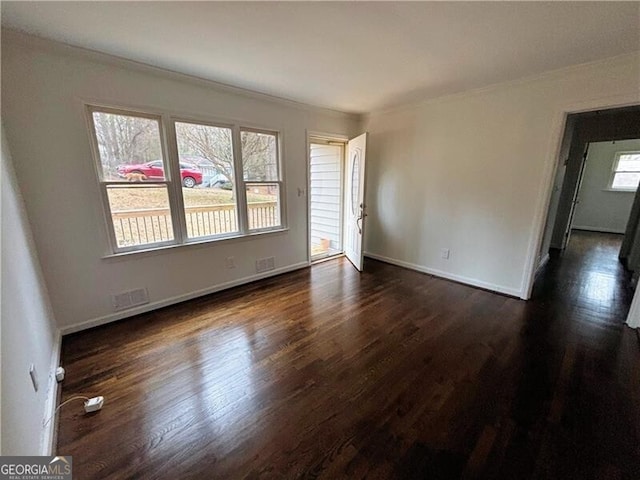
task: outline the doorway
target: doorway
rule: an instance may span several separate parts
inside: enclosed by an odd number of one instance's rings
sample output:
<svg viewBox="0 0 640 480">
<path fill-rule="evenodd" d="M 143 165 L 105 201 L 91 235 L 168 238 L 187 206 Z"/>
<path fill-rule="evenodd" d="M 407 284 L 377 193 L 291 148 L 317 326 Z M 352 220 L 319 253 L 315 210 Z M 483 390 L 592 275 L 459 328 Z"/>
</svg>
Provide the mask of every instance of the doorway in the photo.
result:
<svg viewBox="0 0 640 480">
<path fill-rule="evenodd" d="M 603 273 L 626 268 L 627 273 L 640 271 L 640 231 L 633 220 L 640 210 L 636 192 L 640 177 L 640 130 L 640 106 L 619 108 L 568 115 L 548 212 L 544 236 L 538 256 L 537 274 L 542 273 L 544 265 L 551 259 L 551 270 L 557 268 L 564 262 L 582 262 L 581 274 L 594 278 Z M 639 261 L 626 261 L 635 245 Z M 620 280 L 629 282 L 631 275 L 624 275 Z"/>
<path fill-rule="evenodd" d="M 310 253 L 311 261 L 316 261 L 339 255 L 343 253 L 344 162 L 346 142 L 313 137 L 310 139 L 309 174 L 309 183 Z"/>
<path fill-rule="evenodd" d="M 639 138 L 640 106 L 632 106 L 574 114 L 569 114 L 566 118 L 564 135 L 561 143 L 555 177 L 543 237 L 537 259 L 537 267 L 541 267 L 549 257 L 549 249 L 562 251 L 566 248 L 574 221 L 574 216 L 578 208 L 584 211 L 579 192 L 585 170 L 585 164 L 592 148 L 587 148 L 597 142 L 620 142 Z M 622 197 L 630 195 L 606 191 L 613 174 L 610 166 L 605 180 L 600 180 L 600 189 L 603 195 L 611 197 Z M 585 216 L 581 215 L 578 219 L 584 224 L 579 226 L 587 227 Z M 597 200 L 594 205 L 601 206 Z"/>
<path fill-rule="evenodd" d="M 640 138 L 627 140 L 592 142 L 588 144 L 587 152 L 580 175 L 574 210 L 570 219 L 570 231 L 588 231 L 624 235 L 640 178 Z"/>
</svg>

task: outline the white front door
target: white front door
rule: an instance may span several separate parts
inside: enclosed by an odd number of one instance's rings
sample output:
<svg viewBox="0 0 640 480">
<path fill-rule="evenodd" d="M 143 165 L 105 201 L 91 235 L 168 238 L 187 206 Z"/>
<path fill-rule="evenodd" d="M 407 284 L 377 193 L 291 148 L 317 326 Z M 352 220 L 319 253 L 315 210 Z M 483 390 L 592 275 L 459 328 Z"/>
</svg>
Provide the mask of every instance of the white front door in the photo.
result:
<svg viewBox="0 0 640 480">
<path fill-rule="evenodd" d="M 364 203 L 365 193 L 365 161 L 367 137 L 367 132 L 348 142 L 346 169 L 345 209 L 344 216 L 345 251 L 346 256 L 359 272 L 363 270 L 363 238 L 366 213 L 366 207 Z"/>
</svg>

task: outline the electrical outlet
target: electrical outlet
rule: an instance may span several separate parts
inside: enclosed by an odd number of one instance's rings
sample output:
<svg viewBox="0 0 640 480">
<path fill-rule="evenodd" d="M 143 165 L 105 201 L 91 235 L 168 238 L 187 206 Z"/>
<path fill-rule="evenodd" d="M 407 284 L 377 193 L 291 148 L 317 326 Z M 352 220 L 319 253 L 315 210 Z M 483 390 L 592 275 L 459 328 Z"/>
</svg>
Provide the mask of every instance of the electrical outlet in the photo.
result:
<svg viewBox="0 0 640 480">
<path fill-rule="evenodd" d="M 450 250 L 448 249 L 441 249 L 441 258 L 444 259 L 449 259 L 450 254 Z"/>
<path fill-rule="evenodd" d="M 104 396 L 96 396 L 84 402 L 84 408 L 86 413 L 91 413 L 96 411 L 101 410 L 104 404 Z"/>
<path fill-rule="evenodd" d="M 236 259 L 232 256 L 230 256 L 226 258 L 225 265 L 227 269 L 232 269 L 236 267 L 235 260 Z"/>
</svg>

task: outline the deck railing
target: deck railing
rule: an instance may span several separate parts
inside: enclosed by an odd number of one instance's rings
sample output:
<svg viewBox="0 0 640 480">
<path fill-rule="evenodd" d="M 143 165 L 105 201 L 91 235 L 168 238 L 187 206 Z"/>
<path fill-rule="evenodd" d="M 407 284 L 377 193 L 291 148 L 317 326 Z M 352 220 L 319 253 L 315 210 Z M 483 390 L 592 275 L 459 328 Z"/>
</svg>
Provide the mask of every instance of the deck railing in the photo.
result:
<svg viewBox="0 0 640 480">
<path fill-rule="evenodd" d="M 157 208 L 153 209 L 140 209 L 112 212 L 112 216 L 116 239 L 119 247 L 138 245 L 168 241 L 173 239 L 173 232 L 172 221 L 169 208 Z M 214 205 L 185 207 L 187 231 L 189 238 L 195 238 L 234 232 L 238 231 L 236 208 L 236 204 L 216 204 Z M 277 202 L 257 202 L 248 204 L 248 220 L 250 229 L 266 228 L 279 225 L 279 212 Z"/>
</svg>

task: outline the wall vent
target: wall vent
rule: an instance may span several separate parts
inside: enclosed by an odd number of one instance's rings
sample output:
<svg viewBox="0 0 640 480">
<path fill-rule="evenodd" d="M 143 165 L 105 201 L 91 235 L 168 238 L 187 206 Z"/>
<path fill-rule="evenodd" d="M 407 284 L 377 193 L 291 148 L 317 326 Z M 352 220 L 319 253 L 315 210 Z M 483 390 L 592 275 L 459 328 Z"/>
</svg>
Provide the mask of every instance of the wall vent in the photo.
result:
<svg viewBox="0 0 640 480">
<path fill-rule="evenodd" d="M 275 257 L 269 257 L 265 258 L 256 260 L 256 273 L 260 273 L 273 270 L 275 269 Z"/>
<path fill-rule="evenodd" d="M 148 293 L 145 288 L 141 288 L 112 295 L 112 303 L 115 311 L 123 310 L 137 306 L 149 303 Z"/>
</svg>

